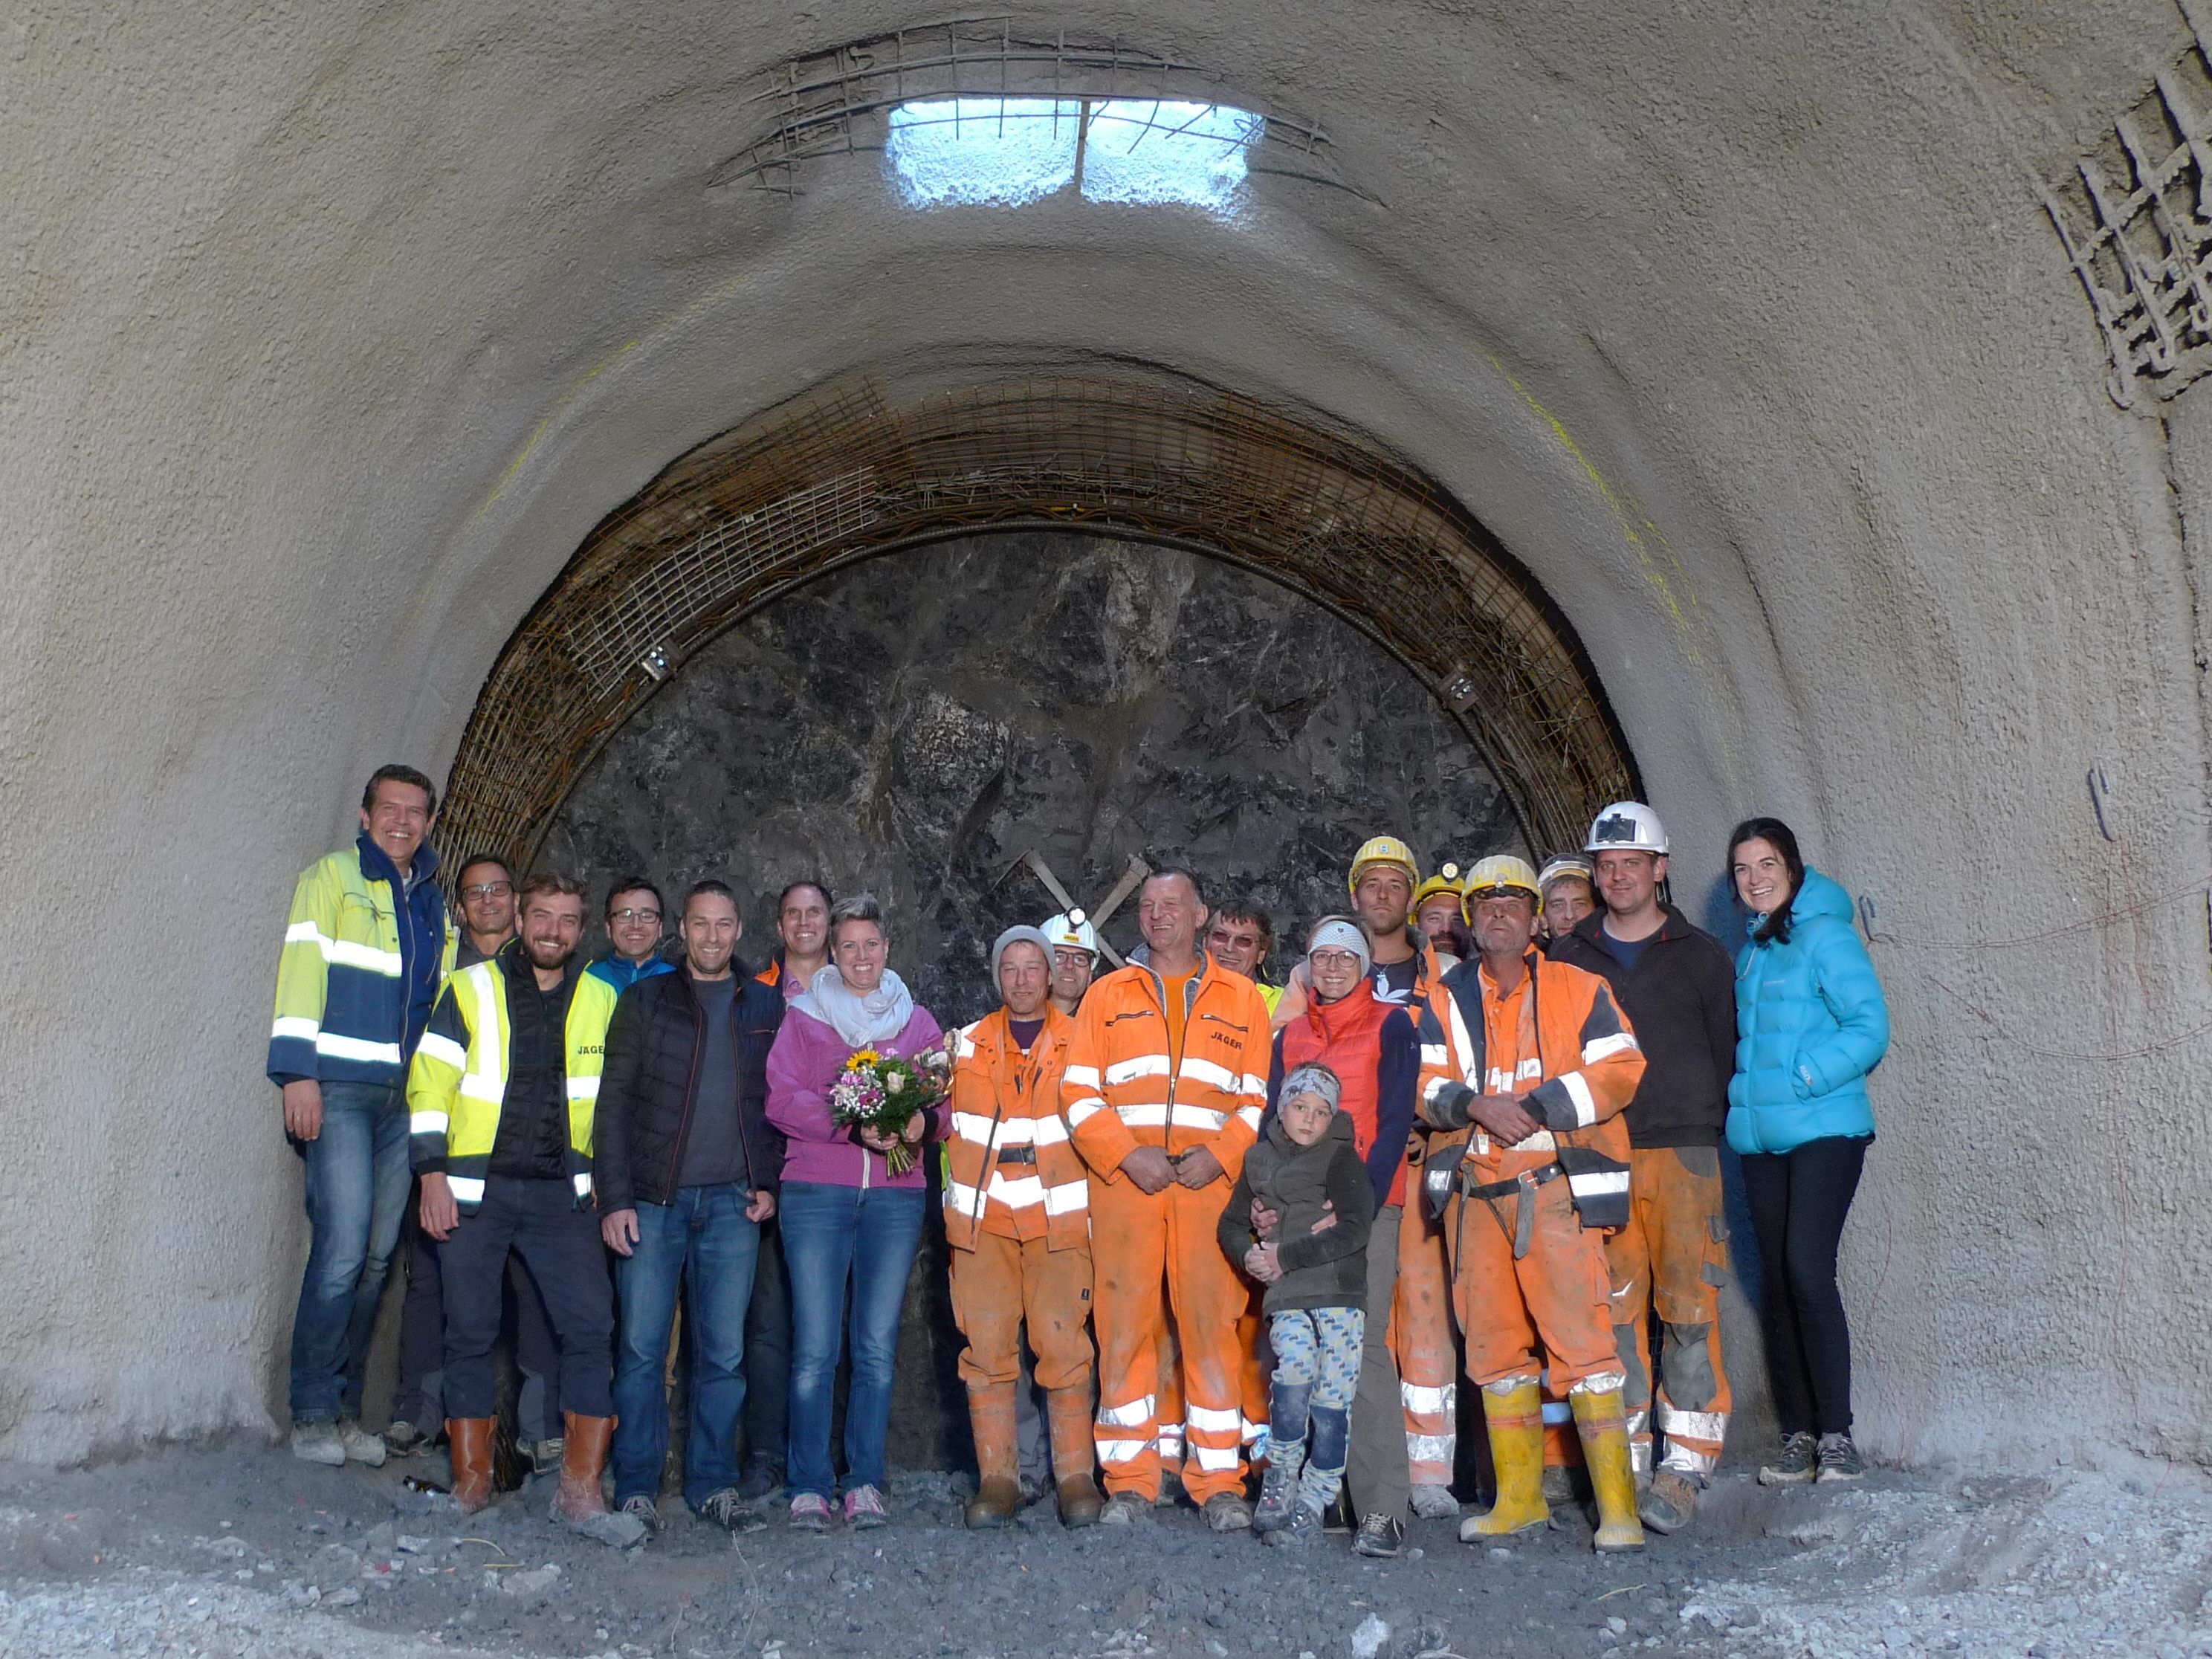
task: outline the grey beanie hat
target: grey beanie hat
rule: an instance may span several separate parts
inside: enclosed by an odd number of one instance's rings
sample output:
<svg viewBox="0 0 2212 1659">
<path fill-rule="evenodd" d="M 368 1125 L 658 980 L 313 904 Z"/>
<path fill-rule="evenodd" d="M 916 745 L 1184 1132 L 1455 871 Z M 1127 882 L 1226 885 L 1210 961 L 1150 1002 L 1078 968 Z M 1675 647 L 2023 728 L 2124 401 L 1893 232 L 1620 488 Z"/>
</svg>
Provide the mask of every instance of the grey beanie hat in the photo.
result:
<svg viewBox="0 0 2212 1659">
<path fill-rule="evenodd" d="M 1364 973 L 1372 967 L 1371 948 L 1366 934 L 1358 924 L 1346 918 L 1334 915 L 1324 920 L 1315 927 L 1309 939 L 1307 953 L 1310 957 L 1316 950 L 1332 948 L 1351 951 L 1359 958 Z"/>
<path fill-rule="evenodd" d="M 990 957 L 990 969 L 993 984 L 996 986 L 1003 954 L 1010 945 L 1018 943 L 1029 943 L 1036 945 L 1042 953 L 1048 970 L 1054 962 L 1054 953 L 1051 940 L 1042 930 L 1034 926 L 1018 925 L 1008 928 L 1001 933 L 993 945 Z"/>
</svg>

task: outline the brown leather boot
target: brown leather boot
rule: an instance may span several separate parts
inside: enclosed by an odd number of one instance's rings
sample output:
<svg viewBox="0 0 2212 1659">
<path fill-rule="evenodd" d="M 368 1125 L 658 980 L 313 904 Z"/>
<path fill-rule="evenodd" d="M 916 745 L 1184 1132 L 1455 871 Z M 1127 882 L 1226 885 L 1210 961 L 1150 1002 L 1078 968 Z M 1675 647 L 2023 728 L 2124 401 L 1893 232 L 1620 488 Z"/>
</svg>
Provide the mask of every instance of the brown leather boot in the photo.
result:
<svg viewBox="0 0 2212 1659">
<path fill-rule="evenodd" d="M 1097 1523 L 1104 1504 L 1094 1479 L 1096 1450 L 1091 1390 L 1087 1385 L 1048 1390 L 1047 1405 L 1059 1510 L 1065 1528 L 1078 1528 Z"/>
<path fill-rule="evenodd" d="M 971 1422 L 980 1471 L 979 1492 L 965 1506 L 964 1522 L 969 1529 L 991 1529 L 1010 1525 L 1018 1507 L 1016 1384 L 970 1384 L 969 1393 Z"/>
<path fill-rule="evenodd" d="M 462 1514 L 474 1514 L 485 1509 L 491 1500 L 493 1484 L 493 1448 L 495 1419 L 446 1419 L 445 1427 L 449 1443 L 453 1471 L 453 1495 Z"/>
<path fill-rule="evenodd" d="M 565 1438 L 558 1487 L 552 1506 L 561 1517 L 578 1524 L 609 1512 L 600 1486 L 615 1419 L 611 1417 L 587 1417 L 564 1413 Z"/>
</svg>

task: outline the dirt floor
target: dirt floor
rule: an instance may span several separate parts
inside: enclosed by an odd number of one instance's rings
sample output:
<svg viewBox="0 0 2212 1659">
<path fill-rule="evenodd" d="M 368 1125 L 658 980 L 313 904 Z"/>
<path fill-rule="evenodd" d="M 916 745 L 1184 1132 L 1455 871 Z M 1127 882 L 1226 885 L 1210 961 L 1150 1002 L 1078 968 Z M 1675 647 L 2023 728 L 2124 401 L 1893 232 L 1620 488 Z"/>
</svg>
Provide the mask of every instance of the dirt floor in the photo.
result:
<svg viewBox="0 0 2212 1659">
<path fill-rule="evenodd" d="M 368 1659 L 404 1654 L 829 1656 L 1141 1656 L 1535 1659 L 1535 1656 L 1727 1655 L 2212 1655 L 2212 1492 L 2195 1476 L 1964 1480 L 1878 1472 L 1859 1487 L 1769 1491 L 1735 1474 L 1716 1485 L 1697 1529 L 1628 1558 L 1595 1559 L 1579 1516 L 1508 1549 L 1463 1546 L 1446 1522 L 1419 1524 L 1409 1559 L 1366 1563 L 1339 1536 L 1294 1558 L 1243 1537 L 1214 1537 L 1188 1507 L 1164 1508 L 1138 1528 L 1063 1533 L 1047 1503 L 1008 1533 L 970 1535 L 956 1523 L 960 1482 L 937 1475 L 900 1478 L 888 1529 L 808 1537 L 777 1523 L 734 1538 L 684 1514 L 641 1548 L 618 1552 L 572 1537 L 544 1518 L 544 1492 L 516 1492 L 465 1525 L 444 1497 L 406 1490 L 402 1476 L 444 1477 L 441 1457 L 394 1460 L 379 1471 L 309 1467 L 277 1449 L 240 1443 L 68 1473 L 0 1469 L 0 1651 L 11 1655 L 192 1654 Z"/>
</svg>

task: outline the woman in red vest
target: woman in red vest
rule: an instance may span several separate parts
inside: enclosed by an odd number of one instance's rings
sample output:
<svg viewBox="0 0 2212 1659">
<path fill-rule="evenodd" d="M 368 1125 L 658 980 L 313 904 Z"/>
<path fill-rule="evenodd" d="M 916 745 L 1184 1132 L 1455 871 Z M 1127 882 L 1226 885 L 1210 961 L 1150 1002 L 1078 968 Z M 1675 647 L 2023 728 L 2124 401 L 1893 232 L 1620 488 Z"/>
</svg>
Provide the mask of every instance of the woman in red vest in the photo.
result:
<svg viewBox="0 0 2212 1659">
<path fill-rule="evenodd" d="M 1301 1065 L 1316 1061 L 1330 1066 L 1342 1082 L 1340 1109 L 1352 1122 L 1355 1146 L 1370 1172 L 1376 1207 L 1368 1251 L 1367 1320 L 1358 1385 L 1353 1405 L 1346 1486 L 1359 1522 L 1354 1547 L 1364 1555 L 1389 1558 L 1403 1552 L 1410 1488 L 1399 1374 L 1389 1345 L 1389 1329 L 1420 1063 L 1418 1029 L 1407 1008 L 1375 999 L 1368 938 L 1358 922 L 1349 917 L 1330 916 L 1317 924 L 1310 937 L 1306 959 L 1313 994 L 1305 1008 L 1275 1034 L 1269 1091 L 1271 1109 L 1283 1078 Z"/>
</svg>

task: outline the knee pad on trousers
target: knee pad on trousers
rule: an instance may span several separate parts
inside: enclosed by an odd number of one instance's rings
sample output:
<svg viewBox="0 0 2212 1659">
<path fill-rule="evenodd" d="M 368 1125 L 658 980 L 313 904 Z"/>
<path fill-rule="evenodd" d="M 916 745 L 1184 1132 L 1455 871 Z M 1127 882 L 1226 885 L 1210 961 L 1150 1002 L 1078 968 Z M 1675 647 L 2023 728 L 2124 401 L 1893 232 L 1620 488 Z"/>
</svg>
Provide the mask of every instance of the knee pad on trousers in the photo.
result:
<svg viewBox="0 0 2212 1659">
<path fill-rule="evenodd" d="M 1277 1443 L 1304 1439 L 1312 1391 L 1310 1384 L 1290 1384 L 1277 1382 L 1273 1389 L 1271 1397 L 1271 1437 Z"/>
<path fill-rule="evenodd" d="M 1678 1408 L 1691 1411 L 1708 1410 L 1718 1392 L 1708 1340 L 1711 1328 L 1710 1323 L 1682 1324 L 1663 1324 L 1666 1345 L 1662 1358 L 1664 1377 L 1670 1402 Z"/>
<path fill-rule="evenodd" d="M 1347 1456 L 1349 1413 L 1342 1407 L 1319 1406 L 1312 1407 L 1312 1433 L 1310 1462 L 1312 1467 L 1325 1471 L 1339 1471 L 1344 1468 Z"/>
</svg>

